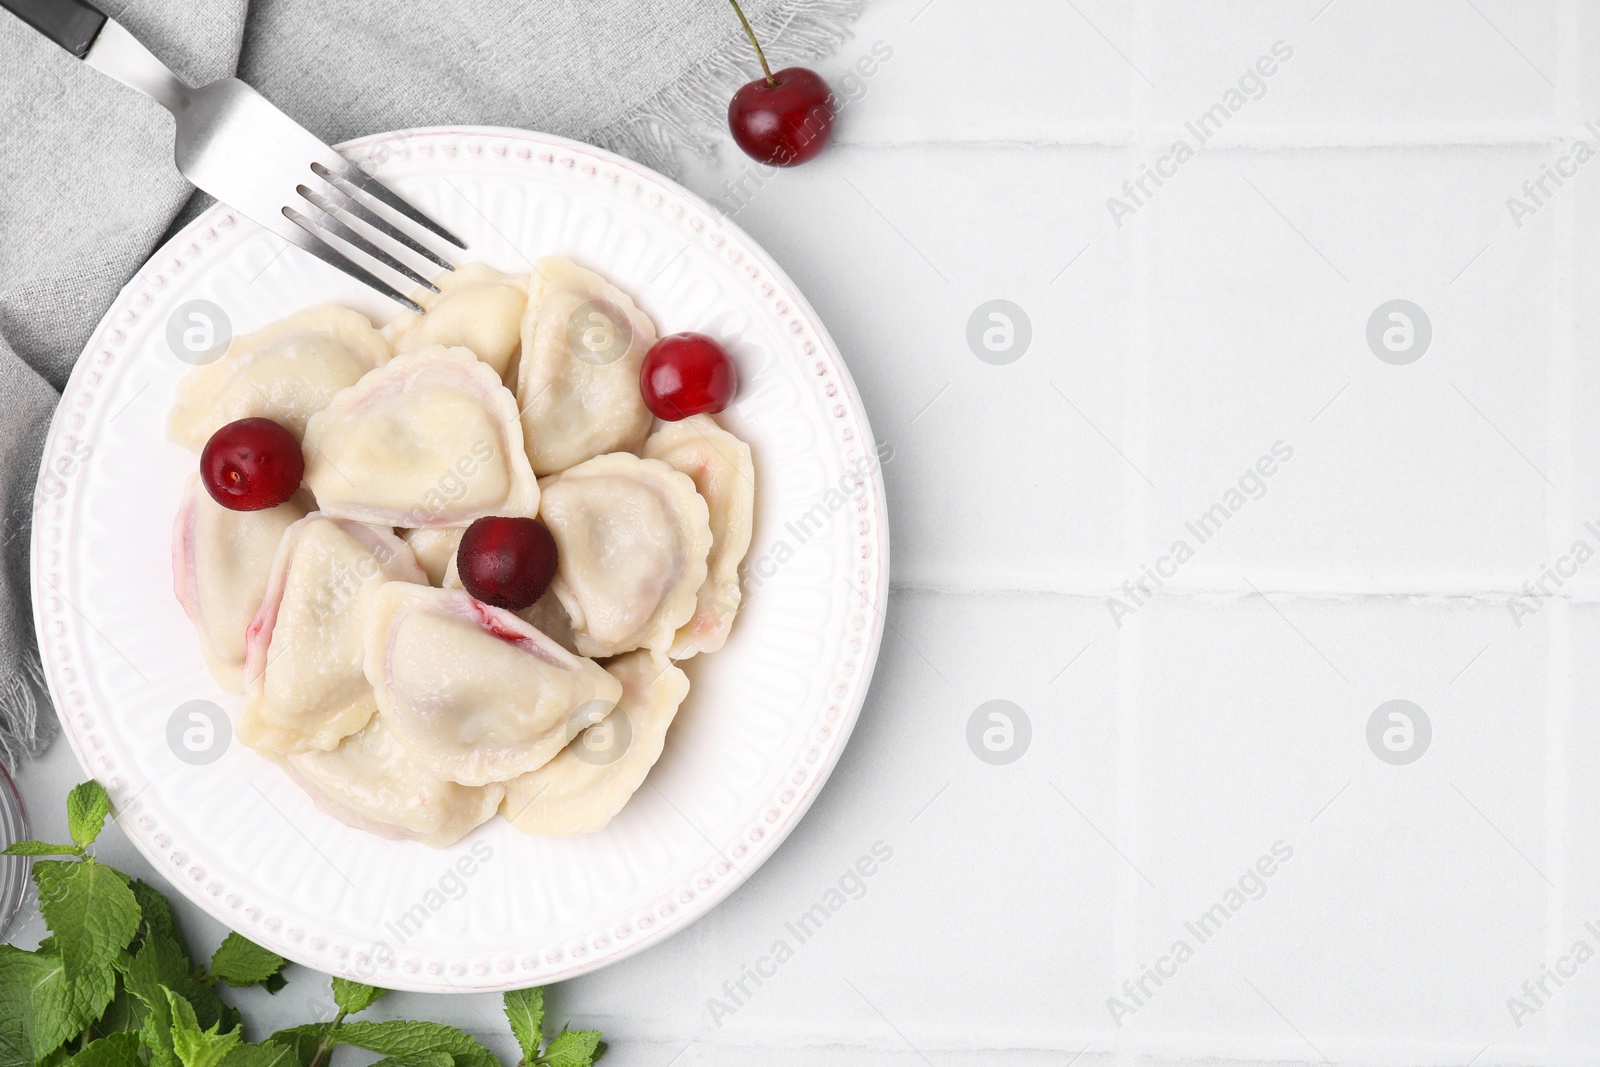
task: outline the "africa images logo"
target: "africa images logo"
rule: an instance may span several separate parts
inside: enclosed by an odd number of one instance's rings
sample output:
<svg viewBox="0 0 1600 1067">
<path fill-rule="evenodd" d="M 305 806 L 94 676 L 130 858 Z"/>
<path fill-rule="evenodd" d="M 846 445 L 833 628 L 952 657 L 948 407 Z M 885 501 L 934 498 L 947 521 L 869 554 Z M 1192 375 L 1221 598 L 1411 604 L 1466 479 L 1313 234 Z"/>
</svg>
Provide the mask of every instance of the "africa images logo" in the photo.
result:
<svg viewBox="0 0 1600 1067">
<path fill-rule="evenodd" d="M 1143 566 L 1140 574 L 1123 581 L 1120 596 L 1115 593 L 1105 598 L 1105 604 L 1113 622 L 1119 630 L 1126 619 L 1134 615 L 1197 554 L 1197 549 L 1213 539 L 1229 521 L 1251 502 L 1264 498 L 1269 490 L 1269 481 L 1295 455 L 1293 446 L 1280 439 L 1239 476 L 1235 484 L 1231 485 L 1197 517 L 1184 523 L 1184 534 L 1175 539 L 1166 554 Z"/>
<path fill-rule="evenodd" d="M 1106 1007 L 1117 1029 L 1147 1005 L 1167 982 L 1177 977 L 1182 966 L 1194 958 L 1198 950 L 1221 934 L 1229 922 L 1252 902 L 1261 900 L 1269 892 L 1269 882 L 1294 856 L 1294 846 L 1280 839 L 1243 871 L 1235 883 L 1224 890 L 1218 899 L 1193 919 L 1183 923 L 1184 935 L 1176 938 L 1166 952 L 1156 958 L 1153 964 L 1140 964 L 1138 975 L 1123 982 L 1120 992 L 1107 998 Z"/>
<path fill-rule="evenodd" d="M 1151 163 L 1142 164 L 1139 176 L 1123 181 L 1122 196 L 1108 197 L 1106 205 L 1116 229 L 1122 228 L 1124 221 L 1149 203 L 1166 182 L 1177 177 L 1180 167 L 1194 158 L 1221 130 L 1225 125 L 1249 103 L 1264 98 L 1268 92 L 1268 82 L 1294 55 L 1294 49 L 1282 39 L 1271 45 L 1270 53 L 1260 56 L 1219 99 L 1195 118 L 1184 123 L 1185 136 L 1181 136 Z"/>
<path fill-rule="evenodd" d="M 823 892 L 821 896 L 792 920 L 784 923 L 784 933 L 773 941 L 765 953 L 756 958 L 753 965 L 741 965 L 738 975 L 723 982 L 720 991 L 722 996 L 707 997 L 706 1005 L 712 1025 L 720 1030 L 724 1020 L 741 1010 L 768 981 L 777 976 L 781 967 L 796 956 L 798 950 L 820 933 L 826 924 L 850 902 L 860 900 L 868 894 L 870 881 L 894 856 L 893 847 L 881 839 L 876 841 Z"/>
</svg>

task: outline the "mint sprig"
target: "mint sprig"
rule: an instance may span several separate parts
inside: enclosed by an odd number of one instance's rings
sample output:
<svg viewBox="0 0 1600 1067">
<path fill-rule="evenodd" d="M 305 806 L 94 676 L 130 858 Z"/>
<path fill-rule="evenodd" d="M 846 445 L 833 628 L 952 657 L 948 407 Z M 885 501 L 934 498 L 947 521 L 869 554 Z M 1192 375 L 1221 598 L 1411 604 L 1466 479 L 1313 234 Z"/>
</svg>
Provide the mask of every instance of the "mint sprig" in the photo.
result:
<svg viewBox="0 0 1600 1067">
<path fill-rule="evenodd" d="M 46 860 L 35 863 L 33 871 L 41 912 L 52 933 L 52 942 L 71 979 L 108 969 L 115 958 L 130 945 L 139 925 L 140 909 L 125 875 L 90 858 L 79 861 Z"/>
<path fill-rule="evenodd" d="M 503 997 L 503 1005 L 513 1034 L 522 1052 L 524 1064 L 537 1061 L 542 1041 L 542 1026 L 544 1013 L 543 989 L 534 989 L 506 992 Z"/>
<path fill-rule="evenodd" d="M 194 1008 L 187 1000 L 168 989 L 163 989 L 169 1004 L 172 1029 L 171 1033 L 174 1052 L 184 1067 L 218 1067 L 222 1060 L 242 1038 L 242 1028 L 238 1027 L 223 1032 L 221 1021 L 201 1030 Z"/>
<path fill-rule="evenodd" d="M 31 840 L 23 840 L 7 846 L 0 854 L 18 857 L 30 857 L 64 855 L 80 856 L 84 854 L 82 849 L 75 845 L 60 845 Z"/>
<path fill-rule="evenodd" d="M 68 810 L 69 832 L 74 842 L 80 849 L 88 847 L 98 836 L 110 811 L 109 796 L 99 782 L 92 779 L 79 784 L 68 794 Z"/>
<path fill-rule="evenodd" d="M 69 1067 L 128 1067 L 139 1064 L 138 1054 L 140 1047 L 138 1035 L 132 1032 L 120 1031 L 90 1041 L 66 1062 Z"/>
<path fill-rule="evenodd" d="M 538 1061 L 541 1067 L 589 1067 L 604 1055 L 605 1047 L 599 1030 L 572 1031 L 564 1029 L 546 1048 L 542 1058 Z"/>
<path fill-rule="evenodd" d="M 335 976 L 332 980 L 332 991 L 336 1006 L 343 1014 L 357 1014 L 369 1007 L 387 992 L 387 990 Z"/>
<path fill-rule="evenodd" d="M 266 986 L 270 993 L 281 987 L 281 981 L 275 988 L 272 984 L 287 961 L 283 957 L 252 942 L 235 932 L 230 932 L 213 955 L 208 978 L 221 981 L 232 987 Z"/>
<path fill-rule="evenodd" d="M 542 988 L 506 992 L 503 997 L 504 1009 L 514 1035 L 522 1052 L 520 1067 L 589 1067 L 604 1055 L 605 1047 L 599 1030 L 571 1031 L 565 1028 L 546 1044 L 543 1035 L 544 1002 Z"/>
<path fill-rule="evenodd" d="M 74 843 L 70 845 L 48 843 L 32 840 L 25 840 L 8 844 L 0 855 L 28 857 L 32 856 L 61 855 L 86 856 L 86 849 L 98 836 L 110 811 L 109 797 L 99 782 L 92 779 L 78 785 L 69 793 L 68 802 L 69 833 Z"/>
<path fill-rule="evenodd" d="M 0 944 L 0 1067 L 330 1067 L 335 1048 L 359 1048 L 382 1057 L 373 1067 L 503 1067 L 491 1051 L 470 1034 L 445 1024 L 423 1021 L 346 1019 L 369 1009 L 386 990 L 335 976 L 331 991 L 338 1012 L 332 1020 L 280 1031 L 257 1043 L 246 1042 L 243 1016 L 219 996 L 219 988 L 258 986 L 274 993 L 284 985 L 284 957 L 231 932 L 203 968 L 195 965 L 163 893 L 97 860 L 89 851 L 112 813 L 109 797 L 92 779 L 74 788 L 67 799 L 70 845 L 25 840 L 8 845 L 0 854 L 31 858 L 41 913 L 51 932 L 34 952 Z M 565 1030 L 545 1042 L 543 989 L 507 992 L 504 1001 L 508 1021 L 523 1055 L 518 1067 L 592 1067 L 606 1051 L 599 1030 Z"/>
<path fill-rule="evenodd" d="M 298 1051 L 307 1067 L 321 1067 L 334 1047 L 352 1046 L 379 1053 L 409 1067 L 501 1067 L 495 1056 L 474 1037 L 459 1029 L 442 1023 L 398 1020 L 344 1022 L 342 1010 L 333 1023 L 298 1027 L 273 1034 L 268 1040 L 289 1045 Z M 303 1059 L 308 1046 L 314 1048 L 310 1060 Z"/>
</svg>

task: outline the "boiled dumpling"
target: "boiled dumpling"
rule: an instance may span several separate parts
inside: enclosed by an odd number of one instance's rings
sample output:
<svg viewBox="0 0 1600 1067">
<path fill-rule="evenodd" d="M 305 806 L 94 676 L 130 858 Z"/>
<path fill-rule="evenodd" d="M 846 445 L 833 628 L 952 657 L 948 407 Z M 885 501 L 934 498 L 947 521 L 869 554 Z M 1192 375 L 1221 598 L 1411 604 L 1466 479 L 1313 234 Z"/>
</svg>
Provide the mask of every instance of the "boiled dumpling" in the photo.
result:
<svg viewBox="0 0 1600 1067">
<path fill-rule="evenodd" d="M 547 590 L 532 606 L 512 612 L 517 616 L 551 638 L 569 653 L 578 654 L 571 620 L 553 590 Z M 437 583 L 444 588 L 464 591 L 465 587 L 460 579 L 457 559 L 453 554 L 447 564 L 442 581 Z"/>
<path fill-rule="evenodd" d="M 653 325 L 625 294 L 596 274 L 561 258 L 545 257 L 535 263 L 528 306 L 522 322 L 522 344 L 517 389 L 526 446 L 536 475 L 553 474 L 602 453 L 639 450 L 652 418 L 640 394 L 639 381 L 643 356 L 656 339 Z"/>
<path fill-rule="evenodd" d="M 465 531 L 465 527 L 430 527 L 404 530 L 400 534 L 412 549 L 427 575 L 430 583 L 436 587 L 445 585 L 445 575 L 453 569 L 456 550 Z"/>
<path fill-rule="evenodd" d="M 707 575 L 707 559 L 712 543 L 708 509 L 691 479 L 661 461 L 619 453 L 596 457 L 541 482 L 541 518 L 552 533 L 558 549 L 557 573 L 551 587 L 571 620 L 578 652 L 602 658 L 643 647 L 664 655 L 672 646 L 676 632 L 696 611 L 696 595 Z"/>
<path fill-rule="evenodd" d="M 194 368 L 180 381 L 167 427 L 170 439 L 198 452 L 219 427 L 246 417 L 267 417 L 279 423 L 300 438 L 311 415 L 325 407 L 339 391 L 353 384 L 367 372 L 389 361 L 388 343 L 361 313 L 331 305 L 303 311 L 255 332 L 235 338 L 219 360 Z"/>
<path fill-rule="evenodd" d="M 633 652 L 610 662 L 605 669 L 622 683 L 623 694 L 617 709 L 599 723 L 587 728 L 548 764 L 508 783 L 502 811 L 513 825 L 525 832 L 548 835 L 576 835 L 603 829 L 623 808 L 660 757 L 669 726 L 689 689 L 688 677 L 680 669 L 645 652 Z"/>
<path fill-rule="evenodd" d="M 742 598 L 738 571 L 751 542 L 755 492 L 754 469 L 749 446 L 721 427 L 708 415 L 703 414 L 665 424 L 645 442 L 644 456 L 659 459 L 692 478 L 699 493 L 707 501 L 712 540 L 706 580 L 698 590 L 695 614 L 678 632 L 669 655 L 676 659 L 719 650 L 725 643 Z"/>
<path fill-rule="evenodd" d="M 384 330 L 392 339 L 395 355 L 416 351 L 431 344 L 467 347 L 504 380 L 514 382 L 508 375 L 520 346 L 521 321 L 529 297 L 527 276 L 506 275 L 482 263 L 468 263 L 435 279 L 440 293 L 425 295 L 423 302 L 428 311 L 421 317 L 407 310 Z"/>
<path fill-rule="evenodd" d="M 554 640 L 568 651 L 578 655 L 576 637 L 570 616 L 553 590 L 547 590 L 532 606 L 516 612 L 518 616 Z"/>
<path fill-rule="evenodd" d="M 380 718 L 430 774 L 470 786 L 502 781 L 542 766 L 566 745 L 578 731 L 612 712 L 621 694 L 621 685 L 594 662 L 572 655 L 511 613 L 478 602 L 463 592 L 392 583 L 378 591 L 372 600 L 366 633 L 365 672 L 376 693 Z"/>
<path fill-rule="evenodd" d="M 471 787 L 433 777 L 393 736 L 381 718 L 374 718 L 368 725 L 327 752 L 318 751 L 288 756 L 285 762 L 290 773 L 326 813 L 352 826 L 385 836 L 411 838 L 439 848 L 451 844 L 493 816 L 504 794 L 503 785 Z"/>
<path fill-rule="evenodd" d="M 313 513 L 288 527 L 277 550 L 263 603 L 247 631 L 247 704 L 236 725 L 240 739 L 256 748 L 284 754 L 334 748 L 341 739 L 363 728 L 377 707 L 363 670 L 365 625 L 371 593 L 386 582 L 425 583 L 427 578 L 408 546 L 389 530 Z"/>
<path fill-rule="evenodd" d="M 174 587 L 177 598 L 196 629 L 207 665 L 220 685 L 233 692 L 243 692 L 247 629 L 263 601 L 274 556 L 285 530 L 307 512 L 297 499 L 259 511 L 235 511 L 222 507 L 202 488 L 198 473 L 190 475 L 173 528 L 172 554 Z"/>
<path fill-rule="evenodd" d="M 433 345 L 398 357 L 342 393 L 309 421 L 305 437 L 306 481 L 325 514 L 371 523 L 409 528 L 464 525 L 487 515 L 534 515 L 539 491 L 525 454 L 515 401 L 491 369 L 466 349 Z"/>
</svg>

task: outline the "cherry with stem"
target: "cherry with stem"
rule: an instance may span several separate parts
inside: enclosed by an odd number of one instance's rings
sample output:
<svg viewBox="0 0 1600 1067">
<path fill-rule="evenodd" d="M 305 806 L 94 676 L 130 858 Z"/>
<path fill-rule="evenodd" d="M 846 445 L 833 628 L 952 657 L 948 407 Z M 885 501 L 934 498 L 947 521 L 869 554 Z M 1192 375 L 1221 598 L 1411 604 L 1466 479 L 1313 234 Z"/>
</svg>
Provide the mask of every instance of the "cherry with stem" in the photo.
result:
<svg viewBox="0 0 1600 1067">
<path fill-rule="evenodd" d="M 813 159 L 830 142 L 837 113 L 836 99 L 826 81 L 814 71 L 803 67 L 791 67 L 773 72 L 756 35 L 738 0 L 730 0 L 762 67 L 763 75 L 740 87 L 729 103 L 728 120 L 733 139 L 747 155 L 766 165 L 794 166 Z"/>
</svg>

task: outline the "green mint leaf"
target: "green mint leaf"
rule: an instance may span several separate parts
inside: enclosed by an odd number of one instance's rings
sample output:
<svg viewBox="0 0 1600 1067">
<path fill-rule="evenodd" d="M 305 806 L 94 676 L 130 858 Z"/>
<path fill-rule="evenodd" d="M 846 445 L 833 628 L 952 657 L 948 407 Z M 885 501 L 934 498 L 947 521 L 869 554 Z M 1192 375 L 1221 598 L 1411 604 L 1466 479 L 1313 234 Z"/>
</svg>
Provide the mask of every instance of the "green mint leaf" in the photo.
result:
<svg viewBox="0 0 1600 1067">
<path fill-rule="evenodd" d="M 0 948 L 0 1067 L 31 1067 L 36 1060 L 26 1024 L 31 1008 L 33 989 L 49 965 L 41 955 L 6 946 Z"/>
<path fill-rule="evenodd" d="M 159 1007 L 151 1005 L 139 1031 L 140 1041 L 150 1052 L 149 1067 L 183 1067 L 174 1049 L 170 1007 L 164 1001 Z"/>
<path fill-rule="evenodd" d="M 141 1042 L 150 1052 L 150 1067 L 182 1067 L 174 1047 L 171 1005 L 168 999 L 166 982 L 180 983 L 190 971 L 189 961 L 180 946 L 167 939 L 146 939 L 122 972 L 125 988 L 142 1004 L 145 1012 L 139 1031 Z"/>
<path fill-rule="evenodd" d="M 504 1010 L 513 1033 L 521 1049 L 525 1063 L 531 1063 L 537 1059 L 543 1041 L 542 1024 L 544 1014 L 543 988 L 536 988 L 504 992 L 503 998 Z"/>
<path fill-rule="evenodd" d="M 173 989 L 194 1003 L 184 988 L 184 979 L 192 974 L 192 964 L 180 944 L 173 938 L 152 934 L 144 939 L 133 953 L 120 960 L 120 967 L 126 988 L 148 1007 L 160 1006 L 165 1003 L 164 987 Z"/>
<path fill-rule="evenodd" d="M 118 1032 L 137 1032 L 144 1014 L 142 1004 L 129 993 L 125 985 L 119 983 L 112 999 L 100 1016 L 92 1023 L 93 1033 L 103 1036 Z M 120 960 L 118 966 L 119 972 L 122 965 Z"/>
<path fill-rule="evenodd" d="M 278 1031 L 269 1036 L 267 1043 L 274 1044 L 289 1050 L 294 1061 L 302 1067 L 307 1067 L 312 1061 L 323 1036 L 333 1029 L 331 1023 L 315 1023 Z"/>
<path fill-rule="evenodd" d="M 347 1014 L 355 1014 L 365 1010 L 385 994 L 387 990 L 338 977 L 332 977 L 332 991 L 336 1005 Z"/>
<path fill-rule="evenodd" d="M 222 1023 L 218 1022 L 207 1029 L 201 1030 L 193 1007 L 186 999 L 168 990 L 164 990 L 170 1008 L 173 1048 L 183 1067 L 217 1067 L 230 1050 L 241 1041 L 242 1031 L 236 1027 L 226 1032 L 220 1032 Z"/>
<path fill-rule="evenodd" d="M 117 1032 L 91 1041 L 65 1062 L 72 1067 L 137 1067 L 139 1060 L 138 1053 L 141 1045 L 137 1032 Z"/>
<path fill-rule="evenodd" d="M 151 1052 L 150 1067 L 182 1067 L 173 1046 L 171 1012 L 166 992 L 169 988 L 185 999 L 194 1010 L 200 1027 L 210 1027 L 221 1023 L 226 1030 L 237 1023 L 238 1013 L 225 1005 L 210 987 L 198 977 L 182 945 L 175 938 L 148 932 L 137 950 L 121 964 L 124 987 L 141 1003 L 144 1013 L 140 1030 L 142 1039 Z"/>
<path fill-rule="evenodd" d="M 176 930 L 169 903 L 161 892 L 141 880 L 134 879 L 131 883 L 131 888 L 140 908 L 143 925 L 146 931 L 172 938 L 176 937 Z"/>
<path fill-rule="evenodd" d="M 41 912 L 52 933 L 53 944 L 71 980 L 77 980 L 90 973 L 109 970 L 114 959 L 129 945 L 139 925 L 140 909 L 125 876 L 107 865 L 91 861 L 84 862 L 49 860 L 34 864 L 33 875 L 38 889 Z"/>
<path fill-rule="evenodd" d="M 235 932 L 230 932 L 218 948 L 211 961 L 211 975 L 233 987 L 245 987 L 262 984 L 279 972 L 287 962 L 283 957 L 252 942 Z"/>
<path fill-rule="evenodd" d="M 441 1051 L 423 1051 L 408 1054 L 405 1058 L 395 1057 L 387 1057 L 376 1062 L 369 1067 L 453 1067 L 454 1059 L 449 1053 Z"/>
<path fill-rule="evenodd" d="M 256 1044 L 239 1044 L 229 1051 L 221 1062 L 220 1067 L 296 1067 L 297 1061 L 294 1050 L 286 1046 L 269 1042 Z"/>
<path fill-rule="evenodd" d="M 91 779 L 76 786 L 69 794 L 67 803 L 69 831 L 73 840 L 80 849 L 85 848 L 97 838 L 110 811 L 109 796 L 98 781 Z"/>
<path fill-rule="evenodd" d="M 474 1037 L 454 1027 L 434 1022 L 415 1022 L 397 1020 L 374 1022 L 365 1021 L 347 1022 L 334 1033 L 335 1043 L 364 1048 L 419 1067 L 432 1067 L 432 1059 L 414 1061 L 410 1057 L 417 1053 L 445 1052 L 452 1057 L 456 1067 L 500 1067 L 498 1059 Z"/>
<path fill-rule="evenodd" d="M 32 991 L 26 1027 L 35 1058 L 41 1059 L 81 1032 L 102 1013 L 113 997 L 115 989 L 115 973 L 108 968 L 71 977 L 61 960 L 53 956 L 43 956 L 44 966 Z"/>
<path fill-rule="evenodd" d="M 6 948 L 0 967 L 22 971 L 21 979 L 28 987 L 28 1006 L 23 1028 L 35 1061 L 44 1059 L 71 1038 L 77 1036 L 105 1011 L 115 992 L 116 975 L 110 966 L 72 976 L 60 957 Z"/>
<path fill-rule="evenodd" d="M 6 846 L 0 855 L 29 857 L 34 856 L 69 855 L 82 856 L 82 849 L 74 845 L 59 845 L 33 840 L 22 840 Z"/>
<path fill-rule="evenodd" d="M 549 1043 L 544 1055 L 544 1060 L 551 1067 L 591 1067 L 603 1054 L 601 1043 L 601 1032 L 597 1030 L 573 1031 L 565 1030 Z"/>
</svg>

